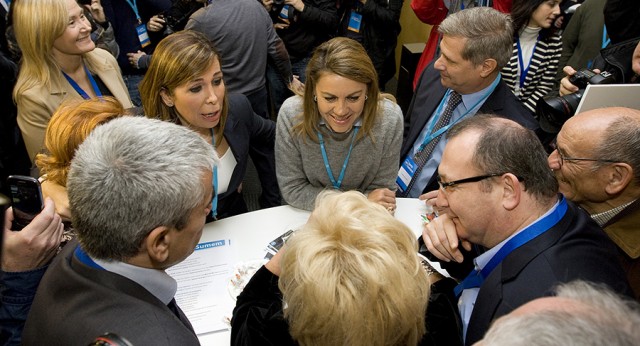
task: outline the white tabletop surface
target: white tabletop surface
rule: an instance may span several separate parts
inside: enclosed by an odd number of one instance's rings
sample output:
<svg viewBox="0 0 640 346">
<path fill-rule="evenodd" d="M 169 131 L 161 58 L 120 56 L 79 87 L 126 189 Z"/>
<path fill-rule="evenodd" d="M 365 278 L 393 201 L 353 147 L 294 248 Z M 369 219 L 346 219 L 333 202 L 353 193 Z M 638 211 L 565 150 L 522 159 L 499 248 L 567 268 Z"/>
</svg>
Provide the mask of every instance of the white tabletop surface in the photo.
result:
<svg viewBox="0 0 640 346">
<path fill-rule="evenodd" d="M 289 229 L 296 229 L 305 223 L 310 213 L 288 206 L 280 206 L 256 211 L 239 215 L 214 222 L 206 225 L 200 242 L 213 241 L 219 239 L 230 239 L 233 258 L 228 262 L 235 263 L 265 258 L 265 248 L 269 242 Z M 405 198 L 398 198 L 395 217 L 405 223 L 415 233 L 417 237 L 421 235 L 422 225 L 420 214 L 424 214 L 426 209 L 424 202 L 417 199 Z M 222 330 L 215 332 L 198 335 L 201 345 L 230 345 L 230 330 Z M 233 300 L 230 295 L 228 299 L 232 302 Z"/>
</svg>

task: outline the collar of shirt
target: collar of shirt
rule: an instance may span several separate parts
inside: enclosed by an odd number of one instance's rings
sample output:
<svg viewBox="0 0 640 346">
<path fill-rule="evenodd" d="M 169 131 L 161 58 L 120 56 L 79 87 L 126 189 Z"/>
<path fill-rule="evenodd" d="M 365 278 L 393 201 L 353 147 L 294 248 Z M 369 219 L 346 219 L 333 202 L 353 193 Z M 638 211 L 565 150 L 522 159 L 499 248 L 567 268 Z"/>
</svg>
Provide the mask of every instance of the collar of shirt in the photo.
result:
<svg viewBox="0 0 640 346">
<path fill-rule="evenodd" d="M 530 225 L 535 223 L 552 213 L 558 206 L 561 200 L 558 200 L 551 209 L 531 223 L 522 228 L 514 233 L 506 239 L 501 242 L 495 246 L 474 259 L 475 270 L 482 270 L 491 259 L 510 239 L 514 237 L 521 232 Z"/>
<path fill-rule="evenodd" d="M 637 200 L 634 200 L 622 205 L 606 211 L 600 213 L 592 214 L 590 215 L 592 219 L 594 219 L 598 224 L 598 225 L 602 227 L 604 225 L 615 216 L 624 209 L 636 201 Z"/>
<path fill-rule="evenodd" d="M 90 258 L 97 264 L 106 270 L 123 276 L 139 284 L 151 293 L 166 305 L 173 299 L 177 290 L 177 282 L 163 270 L 138 267 L 127 263 L 116 261 L 107 261 Z"/>
</svg>

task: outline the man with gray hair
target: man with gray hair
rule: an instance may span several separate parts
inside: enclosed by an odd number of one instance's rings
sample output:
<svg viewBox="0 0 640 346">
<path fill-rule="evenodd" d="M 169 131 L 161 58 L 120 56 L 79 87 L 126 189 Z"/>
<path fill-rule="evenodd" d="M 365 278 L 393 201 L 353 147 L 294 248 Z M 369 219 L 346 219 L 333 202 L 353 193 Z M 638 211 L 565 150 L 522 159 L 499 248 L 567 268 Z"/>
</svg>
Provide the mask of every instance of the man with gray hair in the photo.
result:
<svg viewBox="0 0 640 346">
<path fill-rule="evenodd" d="M 45 342 L 52 345 L 87 345 L 97 336 L 109 332 L 114 333 L 136 345 L 200 345 L 189 321 L 173 300 L 178 284 L 164 271 L 192 254 L 200 238 L 206 218 L 211 209 L 213 191 L 211 183 L 213 167 L 217 160 L 213 148 L 197 134 L 183 126 L 139 117 L 123 117 L 96 128 L 80 146 L 72 162 L 67 184 L 73 224 L 79 240 L 68 244 L 47 271 L 39 287 L 23 333 L 23 341 L 27 346 Z"/>
<path fill-rule="evenodd" d="M 537 122 L 501 79 L 499 71 L 506 65 L 511 55 L 513 40 L 512 25 L 508 15 L 503 14 L 491 8 L 480 7 L 463 10 L 449 16 L 439 25 L 439 31 L 443 36 L 440 44 L 441 56 L 424 70 L 416 87 L 413 99 L 405 116 L 405 126 L 404 137 L 401 153 L 401 164 L 396 182 L 398 186 L 397 195 L 401 197 L 418 197 L 423 193 L 437 189 L 436 173 L 447 139 L 446 131 L 454 124 L 463 119 L 478 113 L 496 114 L 515 121 L 528 129 L 538 130 Z"/>
<path fill-rule="evenodd" d="M 581 281 L 575 281 L 559 286 L 556 290 L 556 296 L 536 299 L 524 305 L 495 321 L 482 340 L 474 345 L 479 346 L 544 346 L 567 345 L 596 346 L 606 345 L 611 346 L 640 346 L 640 303 L 621 297 L 604 287 Z"/>
</svg>

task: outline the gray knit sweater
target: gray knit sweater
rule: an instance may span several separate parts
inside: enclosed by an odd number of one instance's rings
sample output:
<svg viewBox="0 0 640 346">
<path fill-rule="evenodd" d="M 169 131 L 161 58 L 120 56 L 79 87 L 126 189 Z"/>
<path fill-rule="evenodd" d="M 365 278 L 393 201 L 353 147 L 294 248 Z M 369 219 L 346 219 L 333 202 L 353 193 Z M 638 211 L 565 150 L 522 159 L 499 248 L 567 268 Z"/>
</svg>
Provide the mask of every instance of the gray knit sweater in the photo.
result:
<svg viewBox="0 0 640 346">
<path fill-rule="evenodd" d="M 319 143 L 306 137 L 306 142 L 301 136 L 292 136 L 291 131 L 296 122 L 296 118 L 302 111 L 302 98 L 294 95 L 284 102 L 278 115 L 275 146 L 277 179 L 283 196 L 286 202 L 294 207 L 307 210 L 312 210 L 317 195 L 325 188 L 333 188 L 325 167 Z M 395 189 L 395 182 L 399 166 L 399 158 L 403 132 L 403 119 L 401 108 L 396 104 L 386 99 L 381 102 L 380 113 L 372 129 L 371 135 L 355 141 L 340 190 L 357 190 L 366 194 L 378 188 L 386 188 Z M 337 134 L 323 131 L 327 156 L 334 178 L 338 178 L 351 143 L 353 131 L 343 134 Z"/>
</svg>

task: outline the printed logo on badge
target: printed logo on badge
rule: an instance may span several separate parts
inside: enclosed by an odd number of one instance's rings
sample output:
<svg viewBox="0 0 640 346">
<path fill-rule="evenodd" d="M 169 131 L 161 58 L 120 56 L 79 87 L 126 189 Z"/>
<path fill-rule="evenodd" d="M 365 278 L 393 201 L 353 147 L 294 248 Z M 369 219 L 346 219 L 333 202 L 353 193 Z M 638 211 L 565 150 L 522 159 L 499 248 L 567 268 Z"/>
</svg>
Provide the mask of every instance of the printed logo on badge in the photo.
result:
<svg viewBox="0 0 640 346">
<path fill-rule="evenodd" d="M 361 25 L 362 19 L 362 14 L 352 11 L 351 14 L 348 25 L 348 30 L 358 33 L 360 32 Z"/>
<path fill-rule="evenodd" d="M 141 24 L 136 27 L 136 28 L 137 33 L 140 43 L 143 48 L 151 44 L 150 39 L 148 34 L 147 29 L 145 24 Z"/>
</svg>

